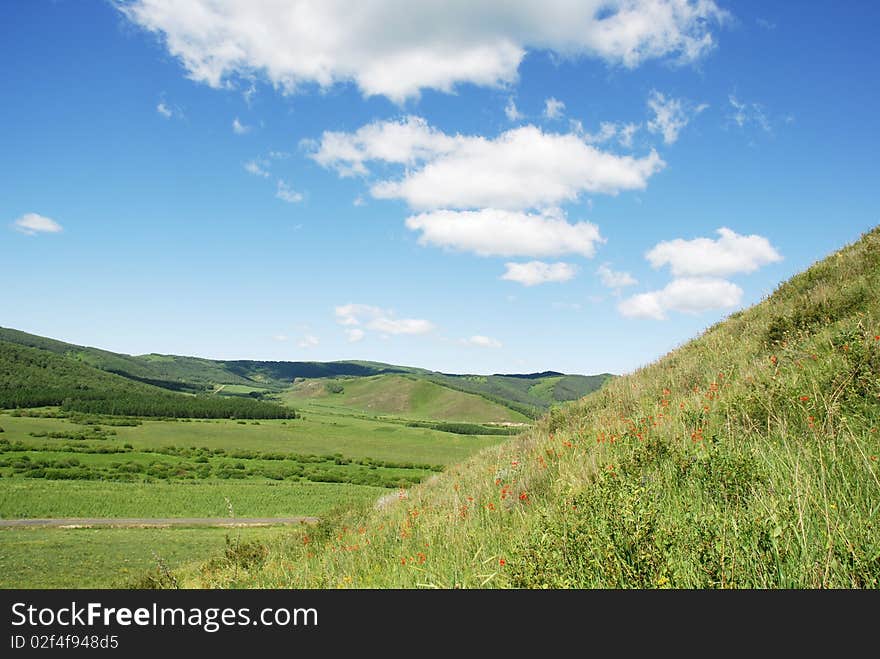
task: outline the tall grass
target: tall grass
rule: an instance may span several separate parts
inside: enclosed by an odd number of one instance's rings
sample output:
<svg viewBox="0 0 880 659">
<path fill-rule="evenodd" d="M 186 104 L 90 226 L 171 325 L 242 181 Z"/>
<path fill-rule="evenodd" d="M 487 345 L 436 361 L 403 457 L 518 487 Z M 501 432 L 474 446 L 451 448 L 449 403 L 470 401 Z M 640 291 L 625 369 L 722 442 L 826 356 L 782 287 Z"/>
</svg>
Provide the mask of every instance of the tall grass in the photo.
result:
<svg viewBox="0 0 880 659">
<path fill-rule="evenodd" d="M 880 464 L 880 228 L 781 286 L 769 299 L 720 323 L 692 342 L 633 374 L 609 382 L 600 391 L 548 415 L 531 431 L 490 448 L 399 496 L 350 510 L 268 546 L 268 559 L 258 568 L 246 572 L 193 567 L 181 575 L 186 585 L 222 587 L 470 587 L 876 588 L 880 583 Z"/>
</svg>

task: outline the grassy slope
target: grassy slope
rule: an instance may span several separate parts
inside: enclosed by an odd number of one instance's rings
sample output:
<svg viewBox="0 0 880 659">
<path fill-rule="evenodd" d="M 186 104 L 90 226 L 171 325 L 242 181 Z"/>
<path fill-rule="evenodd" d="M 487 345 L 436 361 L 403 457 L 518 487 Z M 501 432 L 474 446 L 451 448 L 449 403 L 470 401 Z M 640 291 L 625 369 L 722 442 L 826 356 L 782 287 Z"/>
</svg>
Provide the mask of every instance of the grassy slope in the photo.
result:
<svg viewBox="0 0 880 659">
<path fill-rule="evenodd" d="M 342 393 L 332 394 L 327 391 L 324 380 L 312 380 L 295 387 L 285 394 L 284 398 L 297 406 L 302 402 L 310 400 L 324 404 L 358 410 L 371 414 L 394 415 L 416 419 L 446 420 L 481 423 L 510 421 L 521 422 L 528 419 L 509 408 L 476 395 L 466 393 L 445 387 L 426 380 L 396 375 L 381 375 L 365 378 L 336 380 L 344 389 Z"/>
<path fill-rule="evenodd" d="M 530 587 L 880 587 L 880 481 L 878 475 L 880 408 L 880 228 L 861 240 L 792 279 L 761 304 L 737 314 L 652 365 L 608 383 L 601 391 L 549 415 L 531 432 L 484 451 L 381 510 L 361 508 L 310 532 L 307 551 L 299 533 L 271 545 L 267 564 L 249 572 L 185 573 L 188 586 L 315 587 L 523 586 Z"/>
</svg>

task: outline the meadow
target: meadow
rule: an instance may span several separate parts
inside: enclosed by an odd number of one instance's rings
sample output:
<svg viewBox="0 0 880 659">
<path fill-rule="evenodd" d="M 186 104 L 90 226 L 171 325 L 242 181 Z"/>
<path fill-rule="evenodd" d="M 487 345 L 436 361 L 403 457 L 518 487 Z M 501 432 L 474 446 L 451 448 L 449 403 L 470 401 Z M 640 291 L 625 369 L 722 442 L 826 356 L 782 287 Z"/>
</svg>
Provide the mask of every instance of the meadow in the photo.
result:
<svg viewBox="0 0 880 659">
<path fill-rule="evenodd" d="M 0 588 L 113 588 L 151 585 L 145 580 L 152 577 L 158 579 L 184 564 L 214 558 L 222 563 L 230 543 L 242 544 L 273 541 L 289 531 L 284 527 L 222 528 L 137 528 L 65 529 L 31 528 L 0 529 Z"/>
<path fill-rule="evenodd" d="M 164 419 L 93 415 L 47 407 L 0 412 L 0 519 L 67 518 L 271 518 L 309 516 L 321 517 L 358 506 L 371 506 L 384 496 L 398 493 L 482 449 L 505 438 L 491 435 L 468 435 L 412 426 L 406 418 L 371 416 L 342 408 L 314 409 L 296 419 Z M 229 528 L 0 528 L 0 587 L 108 587 L 135 583 L 137 579 L 161 577 L 187 563 L 217 553 L 222 558 L 231 552 L 225 542 Z M 264 542 L 290 532 L 288 527 L 234 529 L 239 543 Z"/>
</svg>

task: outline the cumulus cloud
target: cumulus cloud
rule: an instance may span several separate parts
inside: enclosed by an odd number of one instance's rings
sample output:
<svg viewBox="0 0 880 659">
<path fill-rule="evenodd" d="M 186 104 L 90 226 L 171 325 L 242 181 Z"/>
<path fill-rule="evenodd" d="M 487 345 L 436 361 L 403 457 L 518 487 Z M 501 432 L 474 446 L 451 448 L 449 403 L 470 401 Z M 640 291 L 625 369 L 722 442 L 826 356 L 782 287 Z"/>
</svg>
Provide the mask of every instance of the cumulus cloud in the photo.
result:
<svg viewBox="0 0 880 659">
<path fill-rule="evenodd" d="M 514 122 L 519 120 L 524 117 L 519 111 L 514 100 L 511 96 L 507 101 L 504 110 L 506 116 L 509 121 Z"/>
<path fill-rule="evenodd" d="M 364 331 L 358 328 L 354 328 L 345 330 L 348 342 L 353 343 L 359 342 L 363 339 L 365 335 Z"/>
<path fill-rule="evenodd" d="M 34 213 L 26 213 L 13 221 L 12 226 L 14 229 L 24 234 L 33 236 L 43 233 L 58 233 L 63 231 L 63 227 L 53 219 Z"/>
<path fill-rule="evenodd" d="M 363 175 L 368 173 L 366 163 L 370 161 L 382 161 L 387 163 L 411 166 L 438 157 L 455 149 L 460 138 L 447 135 L 429 125 L 422 117 L 408 116 L 398 121 L 378 121 L 363 126 L 353 133 L 326 131 L 310 155 L 315 161 L 327 168 L 333 169 L 342 176 Z"/>
<path fill-rule="evenodd" d="M 546 50 L 566 57 L 589 56 L 632 69 L 647 60 L 667 58 L 690 63 L 715 47 L 713 32 L 728 16 L 713 0 L 492 0 L 478 3 L 435 0 L 413 3 L 384 0 L 358 4 L 356 10 L 345 0 L 130 0 L 115 4 L 131 21 L 159 36 L 166 49 L 180 61 L 191 79 L 216 87 L 230 86 L 239 77 L 251 85 L 257 75 L 287 93 L 315 84 L 323 88 L 348 81 L 356 84 L 365 96 L 384 95 L 399 103 L 427 88 L 450 92 L 460 82 L 493 87 L 516 81 L 520 63 L 529 50 Z"/>
<path fill-rule="evenodd" d="M 299 348 L 307 349 L 319 345 L 320 341 L 318 338 L 312 335 L 305 335 L 296 343 Z"/>
<path fill-rule="evenodd" d="M 467 339 L 462 339 L 461 344 L 484 348 L 497 349 L 503 347 L 503 344 L 499 341 L 490 337 L 479 335 L 474 335 Z"/>
<path fill-rule="evenodd" d="M 314 161 L 345 176 L 368 173 L 367 163 L 375 161 L 408 166 L 402 178 L 381 180 L 372 186 L 371 193 L 375 198 L 404 199 L 410 207 L 421 210 L 444 208 L 490 208 L 514 210 L 544 207 L 575 201 L 581 193 L 616 194 L 621 191 L 644 189 L 650 177 L 664 168 L 665 163 L 654 150 L 644 157 L 622 156 L 596 149 L 583 135 L 547 133 L 532 125 L 519 127 L 505 132 L 493 139 L 477 136 L 448 135 L 432 127 L 420 117 L 407 117 L 403 120 L 375 122 L 362 127 L 353 133 L 325 132 L 310 154 Z"/>
<path fill-rule="evenodd" d="M 766 238 L 758 235 L 742 236 L 724 226 L 717 230 L 719 239 L 699 238 L 691 240 L 678 239 L 659 243 L 646 254 L 646 258 L 655 269 L 668 264 L 674 277 L 722 277 L 740 273 L 750 273 L 765 265 L 780 261 L 782 257 Z"/>
<path fill-rule="evenodd" d="M 740 304 L 743 292 L 740 287 L 726 280 L 715 278 L 689 278 L 674 279 L 662 289 L 633 296 L 619 303 L 618 308 L 619 312 L 626 317 L 662 320 L 667 318 L 667 311 L 673 311 L 694 314 L 709 310 L 735 307 Z"/>
<path fill-rule="evenodd" d="M 637 284 L 638 282 L 630 273 L 626 272 L 612 270 L 607 264 L 601 264 L 597 270 L 600 280 L 605 287 L 616 290 Z"/>
<path fill-rule="evenodd" d="M 597 226 L 589 222 L 568 223 L 562 210 L 554 209 L 535 214 L 487 208 L 476 211 L 461 211 L 439 210 L 408 217 L 405 222 L 408 229 L 421 232 L 418 242 L 422 244 L 473 252 L 481 256 L 496 256 L 509 257 L 522 256 L 545 257 L 567 254 L 579 254 L 588 258 L 594 256 L 596 243 L 604 242 Z"/>
<path fill-rule="evenodd" d="M 435 329 L 434 324 L 424 319 L 395 318 L 394 312 L 374 306 L 361 304 L 346 304 L 348 305 L 337 306 L 334 311 L 337 322 L 341 325 L 358 329 L 362 326 L 370 330 L 392 335 L 406 334 L 413 335 L 427 334 Z M 360 334 L 354 333 L 358 340 L 363 337 L 363 330 Z M 348 333 L 351 341 L 352 334 Z"/>
<path fill-rule="evenodd" d="M 232 123 L 233 133 L 240 135 L 245 134 L 251 131 L 252 127 L 244 124 L 236 117 Z"/>
<path fill-rule="evenodd" d="M 539 261 L 533 261 L 525 263 L 505 263 L 506 271 L 501 279 L 517 282 L 526 286 L 532 286 L 552 282 L 564 282 L 573 278 L 577 272 L 577 267 L 571 264 L 562 262 L 554 263 L 547 263 Z"/>
<path fill-rule="evenodd" d="M 654 115 L 647 125 L 649 131 L 663 135 L 664 143 L 671 144 L 677 141 L 680 132 L 690 121 L 694 117 L 706 109 L 709 105 L 703 104 L 693 106 L 685 100 L 668 97 L 654 89 L 648 97 L 648 106 Z"/>
<path fill-rule="evenodd" d="M 553 97 L 545 99 L 545 107 L 543 113 L 544 117 L 549 120 L 554 120 L 561 119 L 564 114 L 565 107 L 565 103 Z"/>
<path fill-rule="evenodd" d="M 273 340 L 280 342 L 284 342 L 288 341 L 289 337 L 286 335 L 280 334 L 279 334 L 272 336 Z"/>
<path fill-rule="evenodd" d="M 279 179 L 277 182 L 276 193 L 276 198 L 280 199 L 288 203 L 297 203 L 303 200 L 303 195 L 300 193 L 294 190 L 285 182 Z"/>
</svg>

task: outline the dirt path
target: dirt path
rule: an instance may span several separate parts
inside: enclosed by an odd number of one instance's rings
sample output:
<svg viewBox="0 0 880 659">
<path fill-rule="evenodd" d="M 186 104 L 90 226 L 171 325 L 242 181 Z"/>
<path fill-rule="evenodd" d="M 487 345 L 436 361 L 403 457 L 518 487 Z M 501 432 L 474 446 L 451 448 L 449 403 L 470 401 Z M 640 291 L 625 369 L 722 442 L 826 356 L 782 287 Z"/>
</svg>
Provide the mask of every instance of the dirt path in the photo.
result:
<svg viewBox="0 0 880 659">
<path fill-rule="evenodd" d="M 320 521 L 315 517 L 301 517 L 265 518 L 105 518 L 62 518 L 40 519 L 0 519 L 0 528 L 25 527 L 84 528 L 99 527 L 133 528 L 152 527 L 195 526 L 230 527 L 284 525 L 312 524 Z"/>
</svg>

